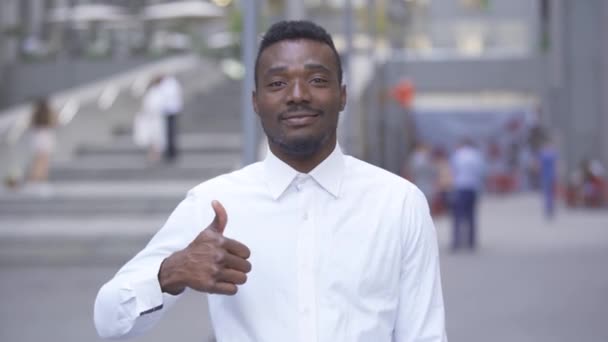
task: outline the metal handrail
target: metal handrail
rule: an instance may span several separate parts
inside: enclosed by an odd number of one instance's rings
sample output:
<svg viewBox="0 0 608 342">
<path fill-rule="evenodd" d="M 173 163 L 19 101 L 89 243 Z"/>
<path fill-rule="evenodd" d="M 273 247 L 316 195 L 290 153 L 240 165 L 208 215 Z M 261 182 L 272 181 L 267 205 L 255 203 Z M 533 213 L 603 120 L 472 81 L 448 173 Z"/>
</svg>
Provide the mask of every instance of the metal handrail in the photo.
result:
<svg viewBox="0 0 608 342">
<path fill-rule="evenodd" d="M 78 113 L 79 108 L 96 100 L 98 105 L 107 110 L 122 91 L 129 90 L 136 96 L 140 96 L 144 91 L 149 79 L 160 73 L 177 73 L 190 69 L 199 62 L 199 57 L 195 55 L 187 55 L 185 56 L 174 57 L 161 61 L 152 63 L 121 74 L 88 84 L 53 94 L 49 98 L 52 108 L 59 108 L 59 124 L 63 126 L 68 125 Z M 0 112 L 0 145 L 15 145 L 27 130 L 30 118 L 32 103 L 20 104 Z"/>
</svg>

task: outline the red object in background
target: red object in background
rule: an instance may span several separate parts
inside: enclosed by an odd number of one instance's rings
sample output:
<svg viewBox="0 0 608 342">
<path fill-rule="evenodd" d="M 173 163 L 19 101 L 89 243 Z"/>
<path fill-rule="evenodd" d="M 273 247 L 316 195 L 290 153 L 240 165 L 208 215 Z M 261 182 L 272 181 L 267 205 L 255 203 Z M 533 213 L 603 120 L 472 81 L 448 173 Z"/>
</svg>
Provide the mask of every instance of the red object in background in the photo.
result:
<svg viewBox="0 0 608 342">
<path fill-rule="evenodd" d="M 487 182 L 487 187 L 490 192 L 502 194 L 510 193 L 515 191 L 518 187 L 518 180 L 516 176 L 512 174 L 502 173 L 497 173 L 488 177 Z"/>
<path fill-rule="evenodd" d="M 392 98 L 396 100 L 399 104 L 405 108 L 409 108 L 412 106 L 415 92 L 415 87 L 413 83 L 409 80 L 404 80 L 395 85 L 391 90 L 391 94 Z"/>
</svg>

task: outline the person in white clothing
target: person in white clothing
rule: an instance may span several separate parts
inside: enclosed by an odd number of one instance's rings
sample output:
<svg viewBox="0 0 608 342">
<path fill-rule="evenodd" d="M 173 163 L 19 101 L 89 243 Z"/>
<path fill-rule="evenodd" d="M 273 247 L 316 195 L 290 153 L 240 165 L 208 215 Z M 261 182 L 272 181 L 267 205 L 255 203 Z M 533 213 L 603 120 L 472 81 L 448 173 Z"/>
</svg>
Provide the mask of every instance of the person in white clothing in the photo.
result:
<svg viewBox="0 0 608 342">
<path fill-rule="evenodd" d="M 120 338 L 140 335 L 156 324 L 172 303 L 188 290 L 208 293 L 210 315 L 217 342 L 308 342 L 312 341 L 447 342 L 436 233 L 425 197 L 413 184 L 398 176 L 342 153 L 336 138 L 338 118 L 346 103 L 346 87 L 342 83 L 341 63 L 330 35 L 323 28 L 309 21 L 283 21 L 273 25 L 264 36 L 258 52 L 252 101 L 268 139 L 269 151 L 264 160 L 207 181 L 193 188 L 146 247 L 124 266 L 100 290 L 95 301 L 94 320 L 99 335 L 105 338 Z"/>
<path fill-rule="evenodd" d="M 178 154 L 177 136 L 178 124 L 177 122 L 178 116 L 183 110 L 183 102 L 182 87 L 174 75 L 166 75 L 162 77 L 160 85 L 159 84 L 164 100 L 162 112 L 165 118 L 165 134 L 166 146 L 163 154 L 165 161 L 172 162 L 177 158 Z"/>
<path fill-rule="evenodd" d="M 133 134 L 134 142 L 138 145 L 147 148 L 147 158 L 149 162 L 158 162 L 161 158 L 161 154 L 166 145 L 165 133 L 165 124 L 162 112 L 164 107 L 164 96 L 160 84 L 162 78 L 159 76 L 152 79 L 143 97 L 141 109 L 134 119 Z"/>
<path fill-rule="evenodd" d="M 29 177 L 29 181 L 36 184 L 48 182 L 50 160 L 55 149 L 56 141 L 55 132 L 58 121 L 58 115 L 51 107 L 48 99 L 42 98 L 37 100 L 31 115 L 30 125 L 31 131 L 31 138 L 33 158 Z"/>
</svg>

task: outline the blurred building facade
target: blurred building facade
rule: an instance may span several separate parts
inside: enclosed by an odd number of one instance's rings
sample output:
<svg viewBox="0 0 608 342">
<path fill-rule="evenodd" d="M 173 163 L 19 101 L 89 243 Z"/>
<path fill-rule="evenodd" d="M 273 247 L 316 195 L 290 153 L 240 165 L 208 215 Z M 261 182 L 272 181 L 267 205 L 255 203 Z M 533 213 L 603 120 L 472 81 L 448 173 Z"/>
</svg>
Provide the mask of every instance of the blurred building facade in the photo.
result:
<svg viewBox="0 0 608 342">
<path fill-rule="evenodd" d="M 205 34 L 226 26 L 222 18 L 226 17 L 221 5 L 228 5 L 230 1 L 203 2 L 190 17 L 171 11 L 164 13 L 175 17 L 161 17 L 153 6 L 162 4 L 173 5 L 176 1 L 158 0 L 0 0 L 0 81 L 0 108 L 26 101 L 81 84 L 115 73 L 129 70 L 139 65 L 169 55 L 202 50 L 206 47 Z M 210 19 L 218 18 L 221 20 L 197 20 L 207 15 Z M 40 78 L 53 81 L 39 82 Z"/>
<path fill-rule="evenodd" d="M 417 94 L 460 94 L 503 93 L 535 99 L 542 111 L 542 121 L 556 137 L 564 155 L 567 168 L 574 168 L 583 158 L 597 158 L 608 164 L 608 118 L 608 98 L 605 94 L 608 81 L 608 43 L 603 38 L 608 32 L 608 2 L 601 0 L 572 1 L 566 0 L 338 0 L 259 0 L 266 18 L 259 24 L 261 31 L 269 22 L 282 18 L 308 18 L 320 22 L 335 36 L 341 51 L 350 43 L 356 54 L 370 52 L 375 66 L 368 92 L 377 95 L 406 78 L 413 82 Z M 165 0 L 0 0 L 0 108 L 92 80 L 112 73 L 130 69 L 167 53 L 199 51 L 209 45 L 224 44 L 223 39 L 207 39 L 214 33 L 239 28 L 238 21 L 243 15 L 223 16 L 222 22 L 205 24 L 204 29 L 186 20 L 176 22 L 141 20 L 147 6 L 177 2 Z M 385 103 L 377 99 L 364 110 L 356 130 L 363 135 L 364 157 L 393 171 L 398 170 L 406 152 L 402 147 L 405 123 L 402 108 L 391 102 Z M 66 20 L 65 9 L 82 8 L 80 20 Z M 221 7 L 232 1 L 199 1 Z M 378 49 L 391 51 L 378 58 Z M 100 6 L 87 11 L 85 6 Z M 352 32 L 345 32 L 350 25 Z"/>
<path fill-rule="evenodd" d="M 414 84 L 417 100 L 443 94 L 448 96 L 436 96 L 442 103 L 446 98 L 462 96 L 465 103 L 473 97 L 477 100 L 494 94 L 500 97 L 520 98 L 521 106 L 527 106 L 530 112 L 540 112 L 541 123 L 562 149 L 565 176 L 585 158 L 594 158 L 608 165 L 608 140 L 602 132 L 608 130 L 608 107 L 605 94 L 608 81 L 608 44 L 603 37 L 607 34 L 608 2 L 601 0 L 582 1 L 554 0 L 454 0 L 438 1 L 416 0 L 406 1 L 392 0 L 384 3 L 388 27 L 384 32 L 394 50 L 390 57 L 378 63 L 371 91 L 383 97 L 391 88 L 405 80 Z M 380 101 L 368 110 L 369 118 L 364 118 L 367 142 L 367 156 L 374 162 L 396 172 L 405 158 L 407 140 L 403 136 L 413 134 L 405 129 L 412 122 L 407 122 L 403 107 L 394 101 Z"/>
</svg>

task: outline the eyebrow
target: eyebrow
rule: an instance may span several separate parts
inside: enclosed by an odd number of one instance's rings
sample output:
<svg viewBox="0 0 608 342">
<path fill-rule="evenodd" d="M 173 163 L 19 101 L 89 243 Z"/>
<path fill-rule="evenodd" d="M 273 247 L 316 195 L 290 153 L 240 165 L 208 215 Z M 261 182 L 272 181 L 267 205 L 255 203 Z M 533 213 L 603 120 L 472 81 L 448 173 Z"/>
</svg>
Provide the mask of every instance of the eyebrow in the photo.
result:
<svg viewBox="0 0 608 342">
<path fill-rule="evenodd" d="M 325 66 L 321 64 L 305 64 L 305 69 L 311 70 L 315 70 L 320 69 L 328 73 L 332 73 L 330 69 Z"/>
<path fill-rule="evenodd" d="M 312 63 L 304 64 L 304 68 L 308 70 L 323 70 L 323 71 L 328 73 L 332 73 L 330 69 L 327 67 L 321 64 Z M 267 70 L 264 74 L 265 75 L 284 72 L 288 69 L 286 66 L 280 66 L 276 67 L 273 67 Z"/>
</svg>

